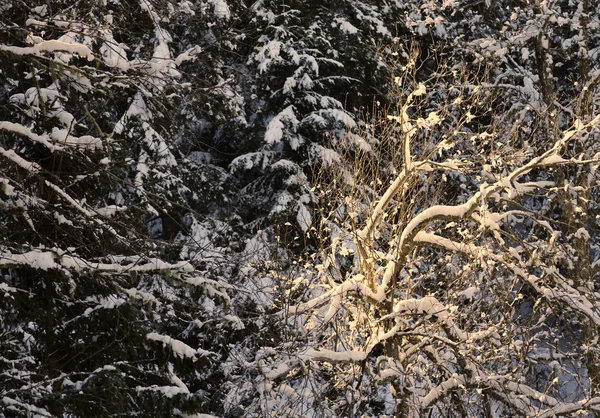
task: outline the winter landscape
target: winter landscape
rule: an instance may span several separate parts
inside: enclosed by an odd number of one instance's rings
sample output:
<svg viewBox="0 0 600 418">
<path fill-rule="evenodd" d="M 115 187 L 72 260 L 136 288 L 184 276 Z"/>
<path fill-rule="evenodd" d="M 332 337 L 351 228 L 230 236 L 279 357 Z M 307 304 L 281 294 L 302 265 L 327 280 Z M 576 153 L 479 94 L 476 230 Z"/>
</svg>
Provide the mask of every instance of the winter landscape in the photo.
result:
<svg viewBox="0 0 600 418">
<path fill-rule="evenodd" d="M 600 1 L 591 0 L 0 0 L 0 418 L 31 417 L 336 418 L 419 418 L 600 417 Z"/>
</svg>

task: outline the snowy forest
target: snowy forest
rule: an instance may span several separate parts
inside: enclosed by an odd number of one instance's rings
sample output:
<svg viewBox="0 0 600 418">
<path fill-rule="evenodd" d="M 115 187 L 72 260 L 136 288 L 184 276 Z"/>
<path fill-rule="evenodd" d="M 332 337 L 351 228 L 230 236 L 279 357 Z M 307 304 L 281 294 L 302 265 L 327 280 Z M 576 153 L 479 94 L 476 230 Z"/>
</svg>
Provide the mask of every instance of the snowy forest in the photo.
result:
<svg viewBox="0 0 600 418">
<path fill-rule="evenodd" d="M 421 418 L 600 417 L 600 1 L 589 0 L 0 0 L 0 418 L 32 417 L 333 418 Z"/>
</svg>

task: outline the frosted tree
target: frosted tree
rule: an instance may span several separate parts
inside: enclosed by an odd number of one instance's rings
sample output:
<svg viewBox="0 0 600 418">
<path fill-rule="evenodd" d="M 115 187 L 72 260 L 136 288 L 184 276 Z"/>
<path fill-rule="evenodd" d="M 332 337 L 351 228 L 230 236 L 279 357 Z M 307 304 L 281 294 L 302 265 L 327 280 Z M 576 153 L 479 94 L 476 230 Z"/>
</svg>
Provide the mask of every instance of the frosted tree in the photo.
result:
<svg viewBox="0 0 600 418">
<path fill-rule="evenodd" d="M 568 2 L 556 1 L 525 9 L 509 2 L 507 8 L 502 12 L 507 19 L 503 24 L 473 40 L 479 58 L 495 62 L 499 66 L 491 85 L 502 94 L 512 98 L 512 109 L 521 111 L 527 125 L 522 128 L 530 144 L 542 147 L 557 139 L 559 128 L 563 129 L 570 124 L 591 121 L 597 111 L 597 90 L 598 79 L 597 52 L 600 45 L 596 29 L 600 23 L 598 6 L 588 1 Z M 594 269 L 598 240 L 594 225 L 597 212 L 597 198 L 591 183 L 596 178 L 591 164 L 584 164 L 579 167 L 560 166 L 553 170 L 553 180 L 558 184 L 565 184 L 564 191 L 558 192 L 554 202 L 546 203 L 545 215 L 560 222 L 557 227 L 560 232 L 560 241 L 569 255 L 568 259 L 557 260 L 557 266 L 563 275 L 574 281 L 575 287 L 586 294 L 592 294 L 596 289 L 597 273 Z M 569 157 L 593 158 L 598 138 L 593 135 L 585 135 L 574 142 L 567 152 Z M 593 393 L 597 393 L 598 360 L 596 350 L 589 348 L 585 355 Z M 582 329 L 581 342 L 587 347 L 593 347 L 597 334 L 596 327 L 582 316 L 580 325 Z M 530 109 L 537 110 L 530 117 Z M 536 205 L 545 203 L 537 200 Z M 582 231 L 590 231 L 582 235 Z"/>
<path fill-rule="evenodd" d="M 590 337 L 597 327 L 600 304 L 591 276 L 583 284 L 568 266 L 584 271 L 595 267 L 594 257 L 582 258 L 580 247 L 589 252 L 596 228 L 592 220 L 575 230 L 565 230 L 565 220 L 556 208 L 565 208 L 564 190 L 587 196 L 597 183 L 599 116 L 573 108 L 570 119 L 553 125 L 553 137 L 523 139 L 523 133 L 531 134 L 531 121 L 545 118 L 537 109 L 514 106 L 487 81 L 492 75 L 481 62 L 446 66 L 443 60 L 433 73 L 422 54 L 400 49 L 396 52 L 403 57 L 396 77 L 398 105 L 381 115 L 387 122 L 367 127 L 362 148 L 347 146 L 343 165 L 314 192 L 321 195 L 321 221 L 311 233 L 327 238 L 322 248 L 287 277 L 288 282 L 278 316 L 287 326 L 281 345 L 260 350 L 254 364 L 264 376 L 259 415 L 314 414 L 321 416 L 567 416 L 598 412 L 600 400 L 596 395 L 593 355 L 597 343 Z M 596 213 L 594 200 L 573 200 L 578 213 Z M 586 172 L 586 184 L 574 176 L 562 176 L 556 172 Z M 584 89 L 574 103 L 597 93 Z"/>
</svg>

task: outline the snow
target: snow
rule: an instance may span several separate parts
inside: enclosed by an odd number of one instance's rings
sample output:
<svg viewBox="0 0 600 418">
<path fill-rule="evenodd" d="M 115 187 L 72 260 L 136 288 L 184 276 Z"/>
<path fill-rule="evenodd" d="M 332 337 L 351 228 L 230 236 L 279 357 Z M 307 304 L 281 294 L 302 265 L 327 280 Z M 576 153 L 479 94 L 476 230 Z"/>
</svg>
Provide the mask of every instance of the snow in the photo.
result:
<svg viewBox="0 0 600 418">
<path fill-rule="evenodd" d="M 114 38 L 111 30 L 105 30 L 103 34 L 103 42 L 100 48 L 100 54 L 104 63 L 109 67 L 118 69 L 124 72 L 131 69 L 131 64 L 128 59 L 126 51 L 123 45 L 119 44 Z"/>
<path fill-rule="evenodd" d="M 17 289 L 8 285 L 9 284 L 4 283 L 0 283 L 0 290 L 6 293 L 10 293 L 9 292 L 13 293 L 17 291 Z"/>
<path fill-rule="evenodd" d="M 474 256 L 481 255 L 486 255 L 487 253 L 484 249 L 468 243 L 454 241 L 431 233 L 420 231 L 414 236 L 413 241 L 418 244 L 427 244 L 444 248 L 449 251 L 463 253 Z"/>
<path fill-rule="evenodd" d="M 50 134 L 50 138 L 55 141 L 63 145 L 75 147 L 85 149 L 102 149 L 102 140 L 98 138 L 88 135 L 77 137 L 73 136 L 69 134 L 70 130 L 53 127 L 53 128 Z"/>
<path fill-rule="evenodd" d="M 385 296 L 385 292 L 374 293 L 367 288 L 364 283 L 364 277 L 361 275 L 356 275 L 334 287 L 330 290 L 306 302 L 290 307 L 285 311 L 280 312 L 277 314 L 281 316 L 288 315 L 299 315 L 327 304 L 336 298 L 342 299 L 347 295 L 353 292 L 359 292 L 372 299 L 378 301 L 382 300 Z"/>
<path fill-rule="evenodd" d="M 0 177 L 0 191 L 1 191 L 8 197 L 14 196 L 15 194 L 14 187 L 10 184 L 10 180 L 6 178 L 2 177 Z"/>
<path fill-rule="evenodd" d="M 156 297 L 150 293 L 144 292 L 135 288 L 131 288 L 129 289 L 125 289 L 124 292 L 133 298 L 139 298 L 143 300 L 145 302 L 151 302 L 155 304 L 160 305 L 160 303 Z"/>
<path fill-rule="evenodd" d="M 181 53 L 175 58 L 174 62 L 176 66 L 178 66 L 185 62 L 191 61 L 195 61 L 198 57 L 198 56 L 202 51 L 202 49 L 198 46 L 196 45 L 191 47 L 187 50 Z"/>
<path fill-rule="evenodd" d="M 145 263 L 143 258 L 127 263 L 120 263 L 116 259 L 114 263 L 104 263 L 85 259 L 72 255 L 67 254 L 65 251 L 57 249 L 52 250 L 42 249 L 36 249 L 20 253 L 14 253 L 2 248 L 0 254 L 0 267 L 7 266 L 28 266 L 34 268 L 43 270 L 56 269 L 68 269 L 74 271 L 90 271 L 95 270 L 101 272 L 124 273 L 161 271 L 175 271 L 188 272 L 193 271 L 193 267 L 186 261 L 171 264 L 163 261 L 157 258 L 148 258 Z"/>
<path fill-rule="evenodd" d="M 52 53 L 55 52 L 67 52 L 73 56 L 77 55 L 90 61 L 94 60 L 95 58 L 91 50 L 85 45 L 77 43 L 69 43 L 56 40 L 47 40 L 30 47 L 17 47 L 0 44 L 0 51 L 6 51 L 18 55 L 31 55 L 40 56 L 46 52 Z"/>
<path fill-rule="evenodd" d="M 329 116 L 333 119 L 342 123 L 346 128 L 350 130 L 356 128 L 356 123 L 352 117 L 345 111 L 338 109 L 328 109 L 320 111 L 324 116 Z"/>
<path fill-rule="evenodd" d="M 340 30 L 345 33 L 351 35 L 357 34 L 358 32 L 358 28 L 357 28 L 345 19 L 340 17 L 339 17 L 335 19 L 335 21 L 339 26 Z"/>
<path fill-rule="evenodd" d="M 93 209 L 97 214 L 103 217 L 110 217 L 115 216 L 117 212 L 124 211 L 128 209 L 128 208 L 124 206 L 113 205 L 109 205 L 107 206 Z"/>
<path fill-rule="evenodd" d="M 340 352 L 324 349 L 318 350 L 310 348 L 299 354 L 299 357 L 303 360 L 324 361 L 332 363 L 345 362 L 353 362 L 357 363 L 366 359 L 367 353 L 363 351 L 350 351 Z"/>
<path fill-rule="evenodd" d="M 404 229 L 401 235 L 401 246 L 408 243 L 406 242 L 421 229 L 425 227 L 430 222 L 436 219 L 444 219 L 448 220 L 453 219 L 462 219 L 475 208 L 479 201 L 481 193 L 477 192 L 476 194 L 463 204 L 454 206 L 442 205 L 436 205 L 424 210 L 411 220 Z"/>
<path fill-rule="evenodd" d="M 355 146 L 360 150 L 367 153 L 371 153 L 374 151 L 373 150 L 370 144 L 362 137 L 358 135 L 352 133 L 348 133 L 345 137 L 348 141 L 351 144 Z"/>
<path fill-rule="evenodd" d="M 460 293 L 468 300 L 472 300 L 479 289 L 475 286 L 470 286 L 472 287 L 469 287 Z"/>
<path fill-rule="evenodd" d="M 42 105 L 46 110 L 46 116 L 55 118 L 66 128 L 72 129 L 76 122 L 75 117 L 64 109 L 62 102 L 64 98 L 59 91 L 59 84 L 55 83 L 46 88 L 40 87 L 41 88 L 31 87 L 23 94 L 15 94 L 11 96 L 10 101 L 20 103 L 30 107 L 26 112 L 31 117 L 41 116 L 41 109 Z M 82 77 L 74 77 L 80 81 Z"/>
<path fill-rule="evenodd" d="M 155 37 L 157 41 L 154 50 L 152 59 L 153 65 L 153 70 L 158 71 L 163 70 L 172 64 L 170 50 L 168 45 L 172 40 L 170 34 L 155 23 Z"/>
<path fill-rule="evenodd" d="M 313 80 L 311 78 L 308 74 L 305 73 L 301 79 L 299 85 L 305 90 L 309 90 L 313 88 L 314 84 Z"/>
<path fill-rule="evenodd" d="M 284 136 L 285 122 L 291 125 L 289 130 L 294 134 L 296 131 L 296 127 L 298 123 L 298 119 L 296 118 L 294 106 L 289 106 L 284 109 L 270 121 L 267 127 L 264 138 L 265 142 L 271 145 L 281 141 Z"/>
<path fill-rule="evenodd" d="M 265 72 L 274 61 L 279 61 L 283 59 L 280 56 L 281 49 L 284 45 L 281 41 L 275 40 L 270 40 L 270 41 L 258 49 L 258 50 L 254 55 L 253 60 L 258 62 L 258 68 L 260 73 Z"/>
<path fill-rule="evenodd" d="M 434 315 L 442 319 L 448 319 L 449 314 L 445 306 L 438 301 L 434 296 L 427 296 L 420 299 L 408 299 L 400 301 L 394 306 L 392 316 L 408 311 L 413 312 Z"/>
<path fill-rule="evenodd" d="M 42 408 L 37 407 L 33 405 L 10 398 L 7 396 L 2 397 L 2 402 L 10 409 L 19 410 L 19 409 L 27 411 L 27 416 L 32 416 L 32 418 L 47 417 L 52 417 L 52 415 L 46 410 Z"/>
<path fill-rule="evenodd" d="M 557 154 L 554 154 L 545 158 L 544 158 L 540 164 L 546 165 L 550 165 L 563 163 L 567 161 Z"/>
<path fill-rule="evenodd" d="M 214 415 L 202 413 L 194 413 L 190 414 L 182 412 L 176 409 L 172 412 L 177 416 L 181 416 L 183 418 L 220 418 Z"/>
<path fill-rule="evenodd" d="M 231 323 L 235 330 L 241 330 L 245 328 L 245 327 L 243 323 L 240 318 L 234 315 L 228 314 L 222 317 L 224 319 Z"/>
<path fill-rule="evenodd" d="M 20 124 L 15 123 L 7 121 L 0 121 L 0 130 L 12 132 L 26 137 L 45 146 L 47 148 L 52 151 L 54 151 L 62 148 L 51 143 L 47 135 L 38 135 L 33 132 L 28 128 Z"/>
<path fill-rule="evenodd" d="M 335 150 L 313 143 L 310 150 L 311 154 L 320 161 L 321 161 L 324 166 L 329 168 L 341 163 L 341 158 L 339 154 Z"/>
<path fill-rule="evenodd" d="M 310 361 L 328 362 L 332 364 L 346 362 L 359 363 L 365 360 L 367 356 L 366 351 L 349 351 L 339 352 L 326 349 L 317 350 L 313 348 L 308 348 L 298 353 L 293 357 L 284 359 L 271 367 L 267 368 L 264 364 L 260 367 L 263 375 L 271 380 L 278 378 L 286 374 L 294 368 L 299 362 Z"/>
<path fill-rule="evenodd" d="M 280 119 L 276 117 L 272 119 L 269 123 L 265 134 L 264 139 L 267 144 L 273 144 L 279 142 L 283 137 L 283 130 L 284 126 Z"/>
<path fill-rule="evenodd" d="M 420 83 L 417 87 L 417 89 L 412 92 L 409 97 L 411 96 L 414 97 L 418 97 L 426 94 L 426 87 L 424 84 Z M 407 99 L 407 102 L 410 102 L 410 99 Z"/>
<path fill-rule="evenodd" d="M 171 374 L 170 378 L 171 382 L 175 384 L 180 390 L 179 394 L 180 393 L 188 394 L 190 393 L 188 388 L 181 379 L 172 373 L 172 366 L 171 368 Z"/>
<path fill-rule="evenodd" d="M 94 301 L 99 304 L 94 307 L 87 308 L 84 312 L 82 316 L 88 316 L 92 313 L 101 309 L 113 309 L 117 308 L 127 302 L 125 300 L 115 295 L 110 295 L 108 296 Z M 73 320 L 65 322 L 66 325 Z"/>
<path fill-rule="evenodd" d="M 209 4 L 213 6 L 213 12 L 216 17 L 221 19 L 228 20 L 231 18 L 231 13 L 228 5 L 225 0 L 207 0 Z"/>
<path fill-rule="evenodd" d="M 428 408 L 432 404 L 438 399 L 443 396 L 448 392 L 462 387 L 466 384 L 466 380 L 465 376 L 459 375 L 461 376 L 452 377 L 444 381 L 437 386 L 432 389 L 424 396 L 418 398 L 418 403 L 421 408 Z"/>
<path fill-rule="evenodd" d="M 291 93 L 296 86 L 297 84 L 295 76 L 291 76 L 286 79 L 286 80 L 283 87 L 283 93 L 286 94 Z"/>
<path fill-rule="evenodd" d="M 46 270 L 56 268 L 57 266 L 54 253 L 37 250 L 21 253 L 23 254 L 0 253 L 0 266 L 7 266 L 26 265 L 36 269 Z"/>
<path fill-rule="evenodd" d="M 355 41 L 358 52 L 361 32 L 386 31 L 382 18 L 395 4 L 407 8 L 406 2 L 347 2 L 339 11 L 357 26 L 338 16 L 304 25 L 306 2 L 294 2 L 294 7 L 260 0 L 245 8 L 241 19 L 224 0 L 177 1 L 166 6 L 143 0 L 148 17 L 144 16 L 138 45 L 120 45 L 109 28 L 120 22 L 119 7 L 110 7 L 115 17 L 92 16 L 102 28 L 66 21 L 61 42 L 74 45 L 75 39 L 93 49 L 97 65 L 85 66 L 72 51 L 47 52 L 40 61 L 88 75 L 83 88 L 92 99 L 99 84 L 107 93 L 120 86 L 118 104 L 114 109 L 110 95 L 100 94 L 109 106 L 100 124 L 107 127 L 108 137 L 121 135 L 109 144 L 83 134 L 95 129 L 79 109 L 73 110 L 71 76 L 61 74 L 53 87 L 26 88 L 49 79 L 36 67 L 23 86 L 7 84 L 9 91 L 26 91 L 14 96 L 9 107 L 23 110 L 22 118 L 7 117 L 0 130 L 8 140 L 0 156 L 7 167 L 0 182 L 9 215 L 23 221 L 33 216 L 40 234 L 46 221 L 62 227 L 57 229 L 62 243 L 76 248 L 37 248 L 27 241 L 0 250 L 0 266 L 4 270 L 6 283 L 0 283 L 0 293 L 26 282 L 13 279 L 26 267 L 49 271 L 43 277 L 66 276 L 79 286 L 91 275 L 104 282 L 119 284 L 130 289 L 114 289 L 115 295 L 85 299 L 84 315 L 92 316 L 96 309 L 114 309 L 124 303 L 134 303 L 149 318 L 144 329 L 156 330 L 143 345 L 156 349 L 163 345 L 173 359 L 190 361 L 212 353 L 194 346 L 210 327 L 265 329 L 269 322 L 261 315 L 271 314 L 273 305 L 282 310 L 277 317 L 287 333 L 284 342 L 269 342 L 273 364 L 256 354 L 255 347 L 238 340 L 225 347 L 238 358 L 229 365 L 222 396 L 234 388 L 244 409 L 223 414 L 320 416 L 317 407 L 329 408 L 333 417 L 344 408 L 346 414 L 359 416 L 369 402 L 355 395 L 372 397 L 373 405 L 386 395 L 386 414 L 394 415 L 391 379 L 405 390 L 414 415 L 435 414 L 453 400 L 446 396 L 457 392 L 473 409 L 475 415 L 480 398 L 474 392 L 483 387 L 495 403 L 490 408 L 505 402 L 507 409 L 496 414 L 510 416 L 510 405 L 531 416 L 572 411 L 594 404 L 578 404 L 582 397 L 573 396 L 573 405 L 560 398 L 555 406 L 552 389 L 542 394 L 519 387 L 531 382 L 512 380 L 512 365 L 505 362 L 515 336 L 502 334 L 505 324 L 493 309 L 505 309 L 513 299 L 495 305 L 496 290 L 518 293 L 522 285 L 527 286 L 526 298 L 539 296 L 539 323 L 547 324 L 543 310 L 550 304 L 569 308 L 567 313 L 600 321 L 593 295 L 583 297 L 571 280 L 550 267 L 576 239 L 593 239 L 593 232 L 584 226 L 571 235 L 557 236 L 555 219 L 537 221 L 536 211 L 506 222 L 507 208 L 530 204 L 520 196 L 530 194 L 545 205 L 564 185 L 549 181 L 556 164 L 583 167 L 582 160 L 566 160 L 577 147 L 570 147 L 569 137 L 584 141 L 593 135 L 584 122 L 565 128 L 575 116 L 559 116 L 551 128 L 562 138 L 549 154 L 534 141 L 543 134 L 537 119 L 544 118 L 542 102 L 537 112 L 524 111 L 513 132 L 505 135 L 503 121 L 510 120 L 512 110 L 486 135 L 477 132 L 479 123 L 457 132 L 450 131 L 473 115 L 465 111 L 486 111 L 480 97 L 457 99 L 435 83 L 449 81 L 457 67 L 449 69 L 442 81 L 434 74 L 424 85 L 416 85 L 425 78 L 401 78 L 416 84 L 392 128 L 404 130 L 402 139 L 389 148 L 406 158 L 392 167 L 376 164 L 382 185 L 369 187 L 360 177 L 348 182 L 345 206 L 331 216 L 331 245 L 296 263 L 273 239 L 275 232 L 267 217 L 271 207 L 260 207 L 264 217 L 257 220 L 245 211 L 239 218 L 234 207 L 233 226 L 226 207 L 206 201 L 194 183 L 188 188 L 198 195 L 191 203 L 175 179 L 188 172 L 219 194 L 222 183 L 215 184 L 205 174 L 206 164 L 220 165 L 243 152 L 248 152 L 230 163 L 237 180 L 229 184 L 229 173 L 221 172 L 226 190 L 225 201 L 233 195 L 236 203 L 250 197 L 252 187 L 261 194 L 264 173 L 275 173 L 283 188 L 270 195 L 273 213 L 295 217 L 299 230 L 325 227 L 307 191 L 313 185 L 301 176 L 307 155 L 327 168 L 337 169 L 343 158 L 330 148 L 311 142 L 323 132 L 356 155 L 379 162 L 385 136 L 362 137 L 346 131 L 364 132 L 342 102 L 346 88 L 343 79 L 327 76 L 344 73 L 340 62 L 349 63 L 357 57 L 344 56 L 339 39 L 328 44 L 328 33 Z M 178 75 L 176 66 L 195 58 L 200 50 L 189 49 L 172 58 L 195 41 L 186 37 L 194 31 L 210 37 L 208 59 L 223 47 L 233 24 L 240 46 L 222 63 L 216 61 L 219 85 L 171 83 Z M 509 93 L 516 110 L 523 102 L 535 107 L 542 99 L 531 61 L 524 69 L 515 62 L 498 64 L 488 76 L 507 85 L 491 85 L 496 100 Z M 39 185 L 35 182 L 38 151 L 46 155 L 57 150 L 81 159 L 87 175 L 114 178 L 109 190 L 82 190 L 75 174 L 71 177 L 71 167 L 55 176 L 44 175 Z M 105 241 L 118 242 L 110 251 L 127 251 L 128 255 L 144 249 L 146 254 L 168 258 L 86 256 L 85 240 L 74 240 L 81 231 L 100 234 L 135 213 L 141 214 L 124 238 Z M 201 211 L 182 221 L 183 226 L 174 243 L 157 240 L 137 241 L 147 232 L 135 229 L 162 208 L 163 202 L 175 200 L 173 209 L 179 213 Z M 413 28 L 431 36 L 450 36 L 461 29 L 443 18 L 455 10 L 440 10 L 441 2 L 426 2 L 410 10 Z M 171 370 L 162 383 L 139 391 L 155 391 L 140 395 L 173 397 L 172 404 L 206 395 L 195 385 L 186 387 L 189 368 L 180 378 Z M 237 130 L 228 110 L 220 112 L 233 96 L 222 94 L 220 76 L 236 75 L 224 83 L 243 98 L 240 112 L 252 113 L 247 131 L 258 135 L 258 143 L 244 141 L 246 130 Z M 501 57 L 509 47 L 514 49 L 505 59 L 531 60 L 535 36 L 513 43 L 485 41 L 488 53 Z M 169 125 L 172 112 L 194 105 L 189 117 L 207 119 L 198 122 L 197 132 L 189 132 L 187 121 L 181 127 Z M 398 352 L 375 359 L 374 344 L 394 338 Z M 536 26 L 541 17 L 526 11 L 506 24 L 508 34 L 517 29 L 509 27 L 520 20 L 525 26 Z M 43 38 L 53 26 L 31 28 L 31 47 L 43 45 Z M 178 297 L 193 297 L 192 315 L 180 315 Z M 189 150 L 206 150 L 206 156 L 178 166 Z M 342 390 L 326 391 L 322 402 L 315 399 L 322 386 L 343 382 Z M 208 27 L 187 31 L 182 16 L 199 14 L 191 21 Z M 578 99 L 554 109 L 560 113 L 577 112 Z M 212 143 L 232 149 L 230 158 L 209 149 Z M 585 197 L 586 187 L 570 185 L 564 192 Z M 535 325 L 518 331 L 525 338 L 540 336 Z M 482 318 L 469 314 L 492 302 L 494 307 Z M 446 152 L 436 152 L 431 161 L 417 161 L 438 150 L 446 133 Z M 38 187 L 43 187 L 54 198 L 33 200 Z M 236 317 L 247 301 L 254 302 L 250 316 Z M 246 34 L 238 29 L 247 17 L 256 31 Z M 474 91 L 460 82 L 446 84 L 453 91 Z M 199 323 L 196 312 L 204 325 L 181 332 L 181 318 L 185 324 Z M 585 372 L 577 375 L 583 393 L 587 388 Z M 431 179 L 448 178 L 447 186 L 432 184 Z M 137 154 L 124 161 L 122 153 L 135 148 Z M 494 184 L 484 185 L 474 197 L 472 191 L 484 180 Z M 329 189 L 320 203 L 335 204 L 337 199 L 328 199 Z M 60 384 L 40 382 L 58 393 Z M 200 64 L 203 73 L 213 69 L 208 61 Z M 509 323 L 514 316 L 509 311 L 499 311 Z M 438 110 L 455 99 L 451 112 Z M 90 102 L 92 117 L 103 111 Z M 409 86 L 400 86 L 401 98 L 410 93 Z M 446 7 L 458 8 L 458 1 L 443 1 Z M 490 330 L 496 326 L 502 336 L 497 339 Z M 168 95 L 166 110 L 157 105 Z M 52 63 L 59 55 L 70 63 Z M 194 66 L 185 67 L 194 81 Z M 521 153 L 512 151 L 516 137 Z M 241 142 L 251 148 L 234 151 Z M 148 280 L 162 283 L 151 290 Z M 488 144 L 497 154 L 485 155 Z M 286 396 L 295 402 L 287 411 Z M 524 370 L 522 364 L 513 363 L 518 373 Z M 227 283 L 233 277 L 240 290 Z M 506 93 L 505 87 L 515 83 L 513 91 Z M 478 178 L 482 162 L 485 179 Z M 172 39 L 167 29 L 178 28 Z M 378 44 L 376 34 L 367 43 Z M 461 333 L 454 321 L 470 333 Z M 176 409 L 171 415 L 187 416 Z M 318 9 L 319 19 L 328 9 Z M 498 366 L 506 376 L 496 376 Z M 277 6 L 277 15 L 266 9 Z M 119 120 L 110 134 L 110 123 Z M 194 216 L 206 217 L 206 225 Z"/>
<path fill-rule="evenodd" d="M 83 205 L 78 202 L 59 187 L 53 183 L 48 180 L 44 180 L 44 184 L 51 189 L 74 208 L 79 212 L 89 218 L 94 218 L 94 214 L 83 207 Z"/>
<path fill-rule="evenodd" d="M 426 119 L 420 118 L 417 119 L 416 124 L 419 128 L 426 129 L 430 129 L 437 125 L 441 122 L 441 119 L 438 113 L 439 112 L 430 112 L 427 118 Z"/>
<path fill-rule="evenodd" d="M 36 13 L 37 15 L 42 16 L 46 16 L 47 14 L 47 10 L 48 6 L 46 5 L 41 5 L 43 6 L 39 6 L 32 8 L 32 11 Z"/>
<path fill-rule="evenodd" d="M 287 191 L 282 191 L 277 197 L 276 202 L 273 206 L 270 213 L 273 214 L 283 213 L 289 210 L 294 204 L 296 200 L 294 196 Z"/>
<path fill-rule="evenodd" d="M 584 228 L 582 228 L 584 227 L 580 228 L 572 235 L 576 238 L 581 239 L 585 239 L 589 240 L 590 239 L 590 235 L 588 231 Z"/>
<path fill-rule="evenodd" d="M 64 215 L 59 213 L 55 211 L 53 214 L 54 217 L 57 221 L 59 225 L 63 224 L 67 224 L 68 225 L 73 226 L 74 224 L 71 220 L 67 219 Z"/>
<path fill-rule="evenodd" d="M 251 239 L 246 240 L 242 259 L 247 260 L 247 264 L 251 265 L 255 264 L 259 264 L 269 259 L 271 252 L 271 248 L 267 243 L 272 242 L 266 231 L 259 231 L 250 238 Z"/>
<path fill-rule="evenodd" d="M 197 361 L 197 356 L 200 355 L 201 357 L 210 354 L 206 350 L 198 349 L 194 349 L 183 342 L 179 340 L 174 339 L 168 336 L 153 332 L 147 334 L 146 338 L 153 341 L 163 342 L 163 346 L 168 346 L 173 352 L 176 356 L 182 359 L 187 358 L 193 359 L 193 361 Z"/>
<path fill-rule="evenodd" d="M 178 386 L 165 386 L 151 385 L 153 386 L 144 387 L 140 386 L 136 387 L 137 392 L 154 391 L 159 392 L 168 398 L 172 398 L 174 396 L 181 394 L 189 394 L 187 387 L 185 389 Z"/>
</svg>

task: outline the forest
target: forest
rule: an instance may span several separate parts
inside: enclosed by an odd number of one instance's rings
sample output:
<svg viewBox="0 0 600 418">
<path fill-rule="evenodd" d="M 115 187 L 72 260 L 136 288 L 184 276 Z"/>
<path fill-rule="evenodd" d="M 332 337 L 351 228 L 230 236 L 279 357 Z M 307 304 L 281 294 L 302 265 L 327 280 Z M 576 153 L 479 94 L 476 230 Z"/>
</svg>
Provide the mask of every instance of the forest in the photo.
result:
<svg viewBox="0 0 600 418">
<path fill-rule="evenodd" d="M 50 417 L 315 418 L 421 418 L 600 417 L 600 1 L 589 0 L 0 0 L 0 418 Z"/>
</svg>

